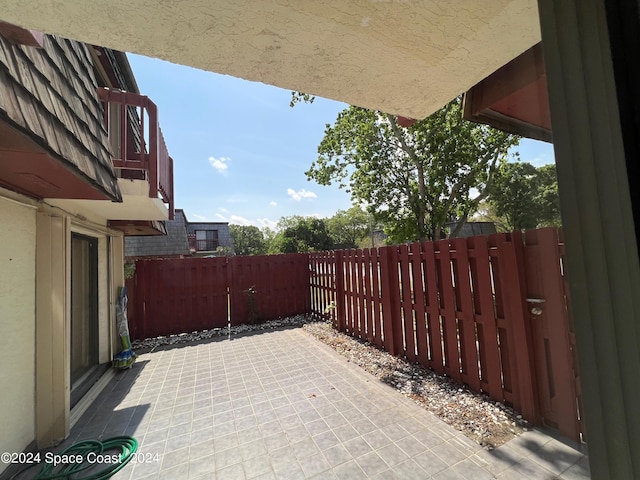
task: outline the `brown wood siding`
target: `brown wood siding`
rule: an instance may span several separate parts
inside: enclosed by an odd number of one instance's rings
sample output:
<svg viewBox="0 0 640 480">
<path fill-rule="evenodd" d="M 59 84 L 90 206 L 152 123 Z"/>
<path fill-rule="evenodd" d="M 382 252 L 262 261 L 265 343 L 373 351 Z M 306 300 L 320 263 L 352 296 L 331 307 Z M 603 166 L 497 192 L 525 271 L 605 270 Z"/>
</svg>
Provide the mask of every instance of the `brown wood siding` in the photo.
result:
<svg viewBox="0 0 640 480">
<path fill-rule="evenodd" d="M 102 108 L 96 93 L 97 85 L 91 56 L 87 46 L 81 43 L 55 36 L 45 35 L 43 49 L 11 44 L 0 35 L 0 118 L 25 133 L 54 157 L 60 160 L 69 168 L 96 186 L 112 199 L 120 201 L 121 197 L 112 163 L 112 155 L 103 122 Z"/>
</svg>

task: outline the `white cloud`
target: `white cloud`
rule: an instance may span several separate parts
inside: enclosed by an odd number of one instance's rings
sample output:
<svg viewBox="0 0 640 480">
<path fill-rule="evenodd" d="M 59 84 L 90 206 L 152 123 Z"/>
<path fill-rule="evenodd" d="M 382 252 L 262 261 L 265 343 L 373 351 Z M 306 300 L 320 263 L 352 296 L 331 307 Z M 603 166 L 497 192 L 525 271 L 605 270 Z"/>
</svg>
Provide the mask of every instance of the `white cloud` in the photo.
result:
<svg viewBox="0 0 640 480">
<path fill-rule="evenodd" d="M 296 191 L 290 188 L 287 190 L 287 194 L 295 201 L 300 201 L 304 198 L 317 198 L 317 195 L 313 192 L 303 189 Z"/>
<path fill-rule="evenodd" d="M 536 156 L 532 159 L 527 161 L 533 165 L 533 166 L 538 167 L 545 165 L 554 163 L 555 161 L 554 157 L 550 155 L 546 154 L 543 153 L 543 154 Z"/>
<path fill-rule="evenodd" d="M 219 219 L 223 221 L 227 221 L 227 219 L 224 215 L 217 213 L 214 215 Z"/>
<path fill-rule="evenodd" d="M 266 218 L 258 218 L 257 220 L 261 227 L 268 227 L 274 230 L 277 226 L 277 221 Z"/>
<path fill-rule="evenodd" d="M 228 163 L 231 159 L 228 157 L 224 157 L 216 158 L 212 156 L 208 160 L 211 166 L 217 171 L 222 174 L 226 174 L 228 167 Z"/>
<path fill-rule="evenodd" d="M 270 204 L 272 206 L 277 206 L 277 202 L 273 201 L 271 201 Z"/>
<path fill-rule="evenodd" d="M 204 216 L 196 214 L 193 214 L 192 217 L 197 220 L 203 221 L 207 221 L 207 218 Z"/>
<path fill-rule="evenodd" d="M 252 222 L 245 218 L 237 215 L 231 215 L 230 218 L 230 223 L 238 224 L 247 226 L 252 224 Z"/>
</svg>

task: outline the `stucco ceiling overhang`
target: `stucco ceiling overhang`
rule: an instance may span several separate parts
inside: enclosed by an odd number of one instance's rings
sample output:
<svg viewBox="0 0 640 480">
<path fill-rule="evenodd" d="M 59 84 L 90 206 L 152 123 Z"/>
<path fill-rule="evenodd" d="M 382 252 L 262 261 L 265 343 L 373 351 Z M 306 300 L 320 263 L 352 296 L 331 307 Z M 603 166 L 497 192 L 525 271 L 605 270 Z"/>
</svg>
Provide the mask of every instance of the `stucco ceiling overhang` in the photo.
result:
<svg viewBox="0 0 640 480">
<path fill-rule="evenodd" d="M 378 0 L 360 1 L 330 0 L 325 1 L 297 0 L 42 0 L 35 2 L 3 0 L 0 19 L 28 28 L 61 35 L 89 43 L 151 56 L 202 69 L 317 95 L 357 105 L 415 118 L 423 118 L 451 99 L 460 94 L 539 41 L 540 35 L 536 0 Z"/>
</svg>

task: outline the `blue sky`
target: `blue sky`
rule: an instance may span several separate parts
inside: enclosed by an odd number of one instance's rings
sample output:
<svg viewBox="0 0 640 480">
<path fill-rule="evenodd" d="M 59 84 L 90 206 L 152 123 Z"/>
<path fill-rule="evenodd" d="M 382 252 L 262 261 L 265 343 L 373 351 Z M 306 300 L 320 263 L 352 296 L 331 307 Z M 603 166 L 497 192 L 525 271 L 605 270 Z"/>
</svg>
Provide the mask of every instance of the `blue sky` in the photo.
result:
<svg viewBox="0 0 640 480">
<path fill-rule="evenodd" d="M 340 209 L 348 209 L 351 204 L 349 195 L 335 186 L 321 186 L 307 180 L 304 173 L 317 156 L 317 147 L 323 136 L 325 125 L 333 123 L 339 111 L 345 108 L 346 104 L 318 98 L 311 105 L 299 104 L 294 108 L 289 107 L 290 91 L 258 83 L 203 71 L 129 53 L 129 59 L 141 93 L 148 96 L 158 107 L 160 123 L 170 154 L 174 160 L 174 172 L 176 207 L 184 209 L 189 221 L 226 221 L 230 223 L 274 227 L 281 216 L 298 215 L 328 217 Z M 540 165 L 554 162 L 552 145 L 525 139 L 518 148 L 521 160 Z"/>
</svg>

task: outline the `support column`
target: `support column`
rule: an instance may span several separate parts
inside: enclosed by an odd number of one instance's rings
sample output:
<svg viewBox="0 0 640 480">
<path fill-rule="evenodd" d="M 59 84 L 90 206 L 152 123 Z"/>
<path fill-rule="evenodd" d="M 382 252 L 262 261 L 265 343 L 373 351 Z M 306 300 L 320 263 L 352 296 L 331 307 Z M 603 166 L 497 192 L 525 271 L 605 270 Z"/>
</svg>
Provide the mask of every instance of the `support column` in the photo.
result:
<svg viewBox="0 0 640 480">
<path fill-rule="evenodd" d="M 638 99 L 637 87 L 627 92 L 632 98 L 619 95 L 616 85 L 609 32 L 616 32 L 616 25 L 607 26 L 607 0 L 539 0 L 539 5 L 562 213 L 567 251 L 568 267 L 586 417 L 590 464 L 593 478 L 640 478 L 640 381 L 640 266 L 629 182 L 628 161 L 636 164 L 638 160 L 625 145 L 619 107 Z"/>
<path fill-rule="evenodd" d="M 69 368 L 69 346 L 70 332 L 67 296 L 69 275 L 67 257 L 69 238 L 68 222 L 65 218 L 42 213 L 37 213 L 36 262 L 36 440 L 39 448 L 48 447 L 67 437 L 69 433 L 69 397 L 70 391 Z"/>
</svg>

